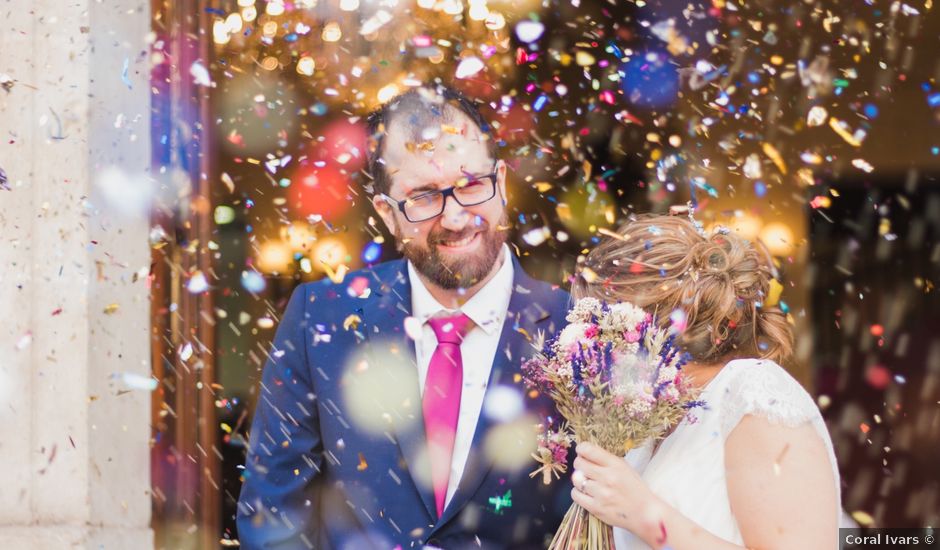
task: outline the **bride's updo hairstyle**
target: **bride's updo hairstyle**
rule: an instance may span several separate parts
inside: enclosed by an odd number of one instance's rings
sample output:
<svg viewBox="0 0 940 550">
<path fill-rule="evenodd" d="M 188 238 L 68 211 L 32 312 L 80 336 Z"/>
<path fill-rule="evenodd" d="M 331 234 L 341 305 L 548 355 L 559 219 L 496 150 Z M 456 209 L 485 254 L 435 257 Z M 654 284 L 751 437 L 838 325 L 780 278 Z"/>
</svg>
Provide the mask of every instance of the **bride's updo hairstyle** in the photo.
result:
<svg viewBox="0 0 940 550">
<path fill-rule="evenodd" d="M 674 327 L 681 332 L 676 342 L 699 363 L 710 364 L 738 357 L 761 357 L 782 363 L 792 355 L 793 333 L 785 315 L 777 305 L 766 303 L 776 271 L 769 254 L 761 243 L 752 243 L 725 230 L 703 235 L 691 220 L 677 216 L 643 215 L 626 223 L 614 234 L 604 237 L 581 264 L 572 289 L 573 298 L 592 297 L 609 302 L 628 301 L 655 314 L 658 324 L 665 328 Z"/>
</svg>

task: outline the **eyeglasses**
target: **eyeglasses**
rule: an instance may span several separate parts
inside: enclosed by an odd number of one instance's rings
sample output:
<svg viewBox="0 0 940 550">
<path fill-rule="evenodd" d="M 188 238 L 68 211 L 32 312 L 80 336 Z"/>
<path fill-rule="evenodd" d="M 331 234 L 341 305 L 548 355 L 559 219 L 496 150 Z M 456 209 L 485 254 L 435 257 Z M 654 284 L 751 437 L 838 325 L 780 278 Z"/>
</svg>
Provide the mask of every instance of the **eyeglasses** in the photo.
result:
<svg viewBox="0 0 940 550">
<path fill-rule="evenodd" d="M 442 214 L 445 208 L 447 198 L 451 197 L 460 205 L 466 207 L 475 206 L 489 201 L 496 195 L 497 173 L 493 172 L 485 175 L 468 175 L 449 188 L 425 193 L 399 201 L 385 194 L 379 195 L 382 199 L 398 208 L 409 222 L 416 223 L 432 219 Z"/>
</svg>

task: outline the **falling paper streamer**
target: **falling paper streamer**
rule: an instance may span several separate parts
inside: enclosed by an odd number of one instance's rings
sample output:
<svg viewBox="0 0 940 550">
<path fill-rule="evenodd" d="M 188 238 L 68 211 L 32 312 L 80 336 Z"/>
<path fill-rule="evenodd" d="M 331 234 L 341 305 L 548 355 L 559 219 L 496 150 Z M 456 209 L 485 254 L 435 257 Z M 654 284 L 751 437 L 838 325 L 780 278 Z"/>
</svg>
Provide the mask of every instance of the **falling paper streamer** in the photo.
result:
<svg viewBox="0 0 940 550">
<path fill-rule="evenodd" d="M 156 389 L 159 381 L 151 377 L 144 376 L 136 373 L 124 372 L 113 376 L 120 380 L 127 389 L 134 390 L 152 391 Z"/>
<path fill-rule="evenodd" d="M 114 213 L 129 217 L 135 217 L 148 214 L 153 196 L 153 180 L 145 174 L 128 172 L 117 166 L 109 166 L 100 171 L 95 181 L 98 190 L 104 198 L 104 203 Z"/>
<path fill-rule="evenodd" d="M 209 289 L 209 285 L 207 279 L 202 271 L 196 271 L 187 283 L 187 290 L 193 294 L 199 294 Z"/>
<path fill-rule="evenodd" d="M 202 63 L 201 61 L 197 60 L 190 66 L 190 74 L 193 78 L 195 83 L 200 86 L 211 87 L 212 83 L 210 75 L 206 67 Z"/>
<path fill-rule="evenodd" d="M 867 173 L 871 173 L 874 169 L 873 165 L 871 165 L 868 161 L 859 158 L 859 159 L 852 159 L 852 165 L 857 168 Z"/>
<path fill-rule="evenodd" d="M 539 22 L 526 20 L 528 21 L 523 21 L 516 25 L 515 32 L 518 39 L 522 42 L 527 44 L 537 41 L 542 35 L 545 29 L 543 24 Z"/>
<path fill-rule="evenodd" d="M 379 10 L 370 18 L 363 23 L 359 32 L 362 35 L 369 35 L 379 31 L 382 27 L 393 19 L 393 17 L 387 10 Z"/>
<path fill-rule="evenodd" d="M 823 107 L 818 105 L 811 108 L 807 116 L 807 126 L 814 127 L 820 126 L 825 123 L 825 122 L 828 117 L 828 111 Z"/>
<path fill-rule="evenodd" d="M 243 271 L 241 275 L 241 283 L 244 288 L 250 292 L 257 293 L 263 291 L 266 285 L 263 275 L 255 271 Z"/>
<path fill-rule="evenodd" d="M 458 66 L 456 70 L 455 77 L 459 79 L 463 79 L 471 77 L 481 71 L 484 67 L 483 62 L 478 58 L 474 56 L 463 59 Z"/>
</svg>

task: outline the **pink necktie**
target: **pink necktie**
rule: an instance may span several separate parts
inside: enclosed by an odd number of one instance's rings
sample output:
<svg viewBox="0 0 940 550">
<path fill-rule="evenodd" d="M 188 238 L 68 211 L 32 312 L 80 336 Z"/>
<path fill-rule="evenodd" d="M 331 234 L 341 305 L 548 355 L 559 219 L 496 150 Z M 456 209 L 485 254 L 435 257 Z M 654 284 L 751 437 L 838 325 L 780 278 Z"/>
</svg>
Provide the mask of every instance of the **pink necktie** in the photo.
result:
<svg viewBox="0 0 940 550">
<path fill-rule="evenodd" d="M 471 320 L 464 313 L 456 316 L 432 318 L 428 321 L 438 340 L 438 344 L 431 358 L 426 379 L 422 402 L 432 473 L 432 479 L 438 518 L 442 515 L 447 491 L 460 406 L 463 377 L 460 344 L 470 327 Z"/>
</svg>

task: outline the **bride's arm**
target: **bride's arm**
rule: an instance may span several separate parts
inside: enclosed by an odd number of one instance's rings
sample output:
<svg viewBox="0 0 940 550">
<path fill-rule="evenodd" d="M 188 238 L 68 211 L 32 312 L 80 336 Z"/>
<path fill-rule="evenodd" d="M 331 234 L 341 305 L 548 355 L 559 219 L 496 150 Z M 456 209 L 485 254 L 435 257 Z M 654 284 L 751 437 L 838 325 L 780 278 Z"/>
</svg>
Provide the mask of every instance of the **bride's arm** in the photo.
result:
<svg viewBox="0 0 940 550">
<path fill-rule="evenodd" d="M 772 549 L 781 548 L 832 549 L 838 538 L 838 501 L 836 483 L 825 445 L 811 424 L 806 422 L 797 427 L 788 427 L 772 423 L 762 416 L 746 415 L 730 433 L 725 443 L 725 461 L 729 497 L 743 537 L 750 547 Z"/>
<path fill-rule="evenodd" d="M 824 445 L 809 422 L 795 429 L 773 424 L 759 416 L 746 415 L 732 431 L 725 443 L 727 479 L 730 502 L 747 548 L 766 550 L 801 548 L 830 550 L 837 539 L 837 523 L 835 483 Z M 583 494 L 577 481 L 572 494 L 573 499 L 607 523 L 629 530 L 655 549 L 667 545 L 675 550 L 729 550 L 743 548 L 713 535 L 653 494 L 639 475 L 623 459 L 590 444 L 578 446 L 578 457 L 574 466 L 589 478 Z"/>
</svg>

